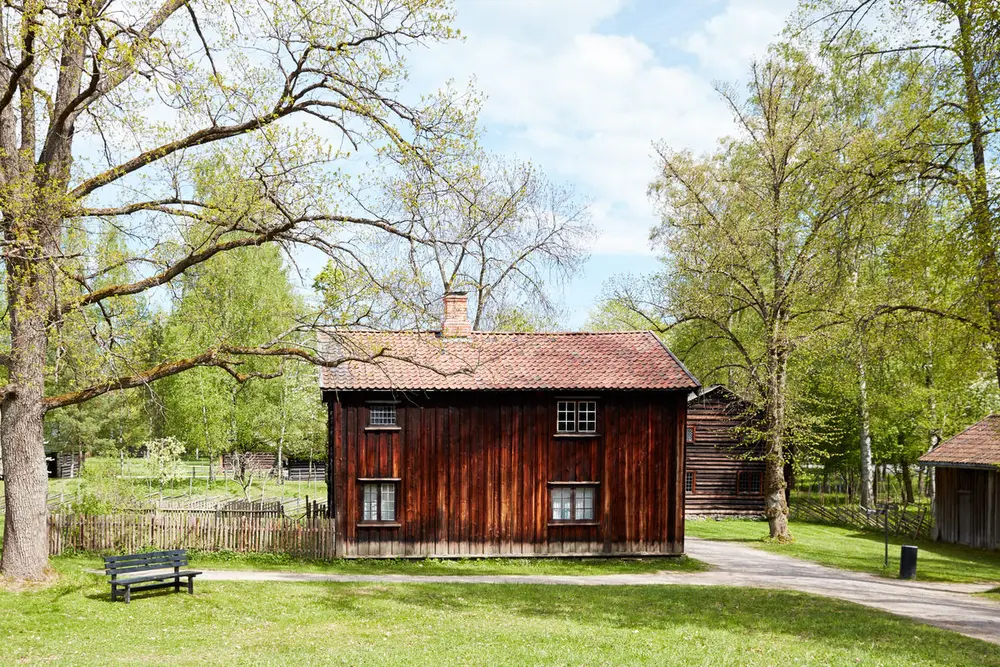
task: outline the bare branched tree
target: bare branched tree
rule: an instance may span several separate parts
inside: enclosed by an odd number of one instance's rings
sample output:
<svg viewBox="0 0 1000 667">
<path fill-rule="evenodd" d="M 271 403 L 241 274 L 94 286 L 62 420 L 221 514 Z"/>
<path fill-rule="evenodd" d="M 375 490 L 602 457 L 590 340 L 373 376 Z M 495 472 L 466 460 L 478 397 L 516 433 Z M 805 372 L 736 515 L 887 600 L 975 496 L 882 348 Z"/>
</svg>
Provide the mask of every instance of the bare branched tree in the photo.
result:
<svg viewBox="0 0 1000 667">
<path fill-rule="evenodd" d="M 410 169 L 401 177 L 384 184 L 386 198 L 399 203 L 398 217 L 413 220 L 410 238 L 396 240 L 401 253 L 408 257 L 409 268 L 401 273 L 407 280 L 395 282 L 397 289 L 407 292 L 406 301 L 421 305 L 415 322 L 428 324 L 439 319 L 442 293 L 456 290 L 469 292 L 473 306 L 472 321 L 475 329 L 521 327 L 552 319 L 557 313 L 552 293 L 581 267 L 594 232 L 585 203 L 570 189 L 553 184 L 534 165 L 488 156 L 476 149 L 455 159 L 446 170 Z"/>
</svg>

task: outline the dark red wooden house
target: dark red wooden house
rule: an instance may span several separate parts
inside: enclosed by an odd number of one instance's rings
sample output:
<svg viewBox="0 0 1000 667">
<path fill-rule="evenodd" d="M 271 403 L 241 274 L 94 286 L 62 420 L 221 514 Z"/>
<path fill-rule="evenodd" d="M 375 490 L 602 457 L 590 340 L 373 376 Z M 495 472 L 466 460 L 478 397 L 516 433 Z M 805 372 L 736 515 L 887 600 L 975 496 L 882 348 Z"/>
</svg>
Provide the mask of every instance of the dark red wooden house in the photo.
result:
<svg viewBox="0 0 1000 667">
<path fill-rule="evenodd" d="M 446 295 L 444 325 L 439 332 L 359 332 L 330 334 L 321 341 L 330 359 L 359 358 L 321 372 L 321 385 L 329 413 L 329 508 L 335 519 L 338 556 L 390 556 L 676 554 L 683 553 L 683 456 L 687 394 L 699 384 L 652 333 L 483 333 L 470 330 L 464 294 Z"/>
<path fill-rule="evenodd" d="M 919 459 L 919 464 L 933 467 L 935 478 L 935 494 L 934 499 L 936 540 L 988 549 L 1000 549 L 1000 415 L 991 415 L 937 446 Z"/>
<path fill-rule="evenodd" d="M 746 427 L 754 413 L 753 407 L 724 386 L 716 385 L 690 393 L 688 403 L 688 419 L 686 429 L 686 467 L 685 478 L 686 512 L 687 516 L 755 516 L 764 514 L 763 480 L 764 466 L 760 445 L 748 442 Z"/>
</svg>

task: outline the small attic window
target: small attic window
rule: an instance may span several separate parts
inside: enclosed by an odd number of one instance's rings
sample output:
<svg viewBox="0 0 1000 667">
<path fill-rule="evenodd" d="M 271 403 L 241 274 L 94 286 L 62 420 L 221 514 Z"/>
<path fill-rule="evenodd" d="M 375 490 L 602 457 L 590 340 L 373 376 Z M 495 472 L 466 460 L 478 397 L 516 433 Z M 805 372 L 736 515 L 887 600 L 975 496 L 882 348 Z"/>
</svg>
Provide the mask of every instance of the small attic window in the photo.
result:
<svg viewBox="0 0 1000 667">
<path fill-rule="evenodd" d="M 389 427 L 397 425 L 396 405 L 392 404 L 376 404 L 369 407 L 369 426 L 376 427 Z"/>
<path fill-rule="evenodd" d="M 572 434 L 576 433 L 593 434 L 597 432 L 597 402 L 593 400 L 558 400 L 557 405 L 557 434 Z"/>
</svg>

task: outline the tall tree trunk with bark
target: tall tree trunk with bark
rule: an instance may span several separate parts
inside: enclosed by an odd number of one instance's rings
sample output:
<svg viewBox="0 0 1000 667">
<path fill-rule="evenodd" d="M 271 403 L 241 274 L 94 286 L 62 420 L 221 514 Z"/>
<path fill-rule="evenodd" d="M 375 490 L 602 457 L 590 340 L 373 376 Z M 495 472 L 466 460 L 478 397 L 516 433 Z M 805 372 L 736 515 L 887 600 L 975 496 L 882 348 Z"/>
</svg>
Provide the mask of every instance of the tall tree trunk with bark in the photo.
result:
<svg viewBox="0 0 1000 667">
<path fill-rule="evenodd" d="M 7 238 L 24 243 L 28 258 L 8 262 L 8 298 L 11 336 L 10 379 L 0 410 L 0 439 L 3 443 L 5 509 L 4 542 L 0 571 L 5 576 L 15 579 L 41 579 L 45 577 L 48 562 L 47 519 L 47 475 L 43 438 L 45 367 L 47 348 L 48 291 L 42 262 L 33 259 L 45 251 L 37 242 L 50 235 L 43 225 L 13 225 Z"/>
<path fill-rule="evenodd" d="M 768 355 L 769 369 L 769 380 L 767 388 L 766 409 L 767 428 L 766 439 L 764 487 L 765 514 L 768 520 L 770 537 L 782 541 L 791 540 L 791 535 L 788 526 L 788 506 L 784 490 L 786 483 L 784 478 L 785 450 L 787 361 L 787 354 L 781 342 L 773 342 Z"/>
</svg>

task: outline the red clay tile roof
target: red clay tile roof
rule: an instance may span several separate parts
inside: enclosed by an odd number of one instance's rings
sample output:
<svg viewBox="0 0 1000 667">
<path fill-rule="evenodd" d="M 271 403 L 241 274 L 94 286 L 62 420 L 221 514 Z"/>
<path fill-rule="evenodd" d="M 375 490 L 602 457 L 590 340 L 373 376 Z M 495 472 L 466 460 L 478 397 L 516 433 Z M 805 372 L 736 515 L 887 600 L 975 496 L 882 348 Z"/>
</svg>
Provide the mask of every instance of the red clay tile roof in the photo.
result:
<svg viewBox="0 0 1000 667">
<path fill-rule="evenodd" d="M 496 333 L 474 332 L 469 337 L 444 339 L 436 332 L 398 332 L 353 331 L 321 334 L 321 352 L 329 360 L 351 359 L 337 366 L 321 368 L 320 388 L 331 390 L 551 390 L 617 389 L 691 390 L 700 384 L 651 332 L 584 333 Z"/>
<path fill-rule="evenodd" d="M 1000 465 L 1000 415 L 991 415 L 942 443 L 919 459 L 919 463 L 956 467 L 984 467 Z"/>
</svg>

